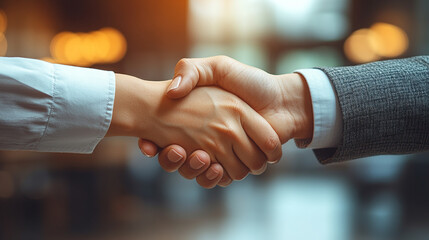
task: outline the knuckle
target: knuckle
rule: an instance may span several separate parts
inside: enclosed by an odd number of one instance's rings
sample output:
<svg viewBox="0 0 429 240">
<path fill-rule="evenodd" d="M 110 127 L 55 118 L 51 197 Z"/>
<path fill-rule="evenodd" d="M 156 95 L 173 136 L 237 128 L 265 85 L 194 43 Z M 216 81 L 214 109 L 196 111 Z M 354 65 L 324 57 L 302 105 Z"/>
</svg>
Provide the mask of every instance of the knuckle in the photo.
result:
<svg viewBox="0 0 429 240">
<path fill-rule="evenodd" d="M 214 60 L 222 62 L 227 61 L 231 60 L 229 59 L 231 58 L 225 55 L 218 55 L 214 57 L 213 56 Z"/>
<path fill-rule="evenodd" d="M 218 148 L 221 146 L 225 145 L 225 141 L 223 140 L 227 139 L 234 140 L 232 141 L 238 140 L 239 136 L 238 135 L 237 130 L 234 123 L 230 121 L 226 121 L 216 126 L 216 130 L 218 131 L 219 135 L 219 139 L 213 142 L 217 143 L 214 145 Z"/>
<path fill-rule="evenodd" d="M 224 80 L 228 76 L 231 65 L 233 65 L 235 60 L 227 56 L 223 55 L 217 55 L 219 56 L 212 57 L 210 60 L 212 64 L 213 72 L 215 72 L 215 74 L 220 81 Z"/>
<path fill-rule="evenodd" d="M 226 96 L 225 100 L 225 104 L 223 106 L 228 113 L 234 120 L 236 122 L 240 122 L 240 118 L 245 115 L 246 111 L 246 107 L 240 99 L 232 95 L 230 96 Z"/>
<path fill-rule="evenodd" d="M 236 140 L 237 136 L 237 135 L 232 126 L 228 125 L 224 128 L 223 132 L 224 136 L 228 138 L 229 139 Z"/>
<path fill-rule="evenodd" d="M 187 58 L 183 58 L 181 59 L 180 59 L 176 65 L 176 71 L 182 69 L 187 66 L 190 62 L 191 61 Z"/>
<path fill-rule="evenodd" d="M 243 110 L 243 107 L 241 101 L 240 102 L 237 98 L 233 98 L 229 100 L 229 108 L 233 113 L 237 114 L 241 114 Z"/>
</svg>

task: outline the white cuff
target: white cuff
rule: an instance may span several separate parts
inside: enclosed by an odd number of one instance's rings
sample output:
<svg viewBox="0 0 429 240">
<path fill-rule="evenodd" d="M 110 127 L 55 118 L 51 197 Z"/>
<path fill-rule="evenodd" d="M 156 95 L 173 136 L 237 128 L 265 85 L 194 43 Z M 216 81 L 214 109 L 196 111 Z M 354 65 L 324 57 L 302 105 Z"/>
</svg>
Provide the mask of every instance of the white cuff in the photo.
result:
<svg viewBox="0 0 429 240">
<path fill-rule="evenodd" d="M 54 69 L 53 74 L 54 80 L 53 103 L 46 130 L 37 148 L 38 151 L 68 152 L 81 153 L 91 153 L 99 142 L 106 134 L 111 122 L 115 92 L 115 76 L 113 72 L 53 64 Z"/>
<path fill-rule="evenodd" d="M 306 80 L 309 87 L 313 107 L 314 125 L 314 130 L 313 137 L 308 145 L 296 144 L 300 147 L 304 147 L 314 149 L 337 147 L 341 140 L 342 136 L 342 116 L 337 97 L 333 86 L 326 74 L 322 71 L 318 69 L 301 69 L 294 72 L 301 74 Z"/>
</svg>

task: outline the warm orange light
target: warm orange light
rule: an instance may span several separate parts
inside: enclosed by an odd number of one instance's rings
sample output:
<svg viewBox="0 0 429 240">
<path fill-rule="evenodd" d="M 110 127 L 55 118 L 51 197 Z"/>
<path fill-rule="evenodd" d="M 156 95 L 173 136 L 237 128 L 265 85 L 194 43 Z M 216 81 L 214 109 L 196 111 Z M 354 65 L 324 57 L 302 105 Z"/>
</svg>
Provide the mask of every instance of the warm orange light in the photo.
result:
<svg viewBox="0 0 429 240">
<path fill-rule="evenodd" d="M 92 40 L 96 43 L 95 46 L 94 52 L 95 56 L 94 55 L 96 63 L 97 62 L 103 62 L 107 59 L 109 52 L 111 48 L 111 43 L 107 34 L 102 31 L 96 31 L 91 34 L 94 39 Z"/>
<path fill-rule="evenodd" d="M 80 33 L 62 32 L 55 36 L 51 43 L 51 54 L 56 61 L 61 63 L 82 66 L 89 66 L 98 63 L 113 63 L 122 59 L 126 52 L 126 41 L 123 35 L 115 29 L 111 28 L 103 28 L 103 29 L 89 33 Z"/>
<path fill-rule="evenodd" d="M 4 11 L 0 10 L 0 33 L 4 33 L 6 31 L 7 25 L 7 17 Z"/>
<path fill-rule="evenodd" d="M 50 50 L 52 55 L 54 59 L 61 63 L 68 64 L 65 53 L 65 47 L 69 40 L 74 37 L 74 34 L 70 32 L 63 32 L 56 35 L 51 42 Z"/>
<path fill-rule="evenodd" d="M 354 32 L 352 34 L 345 42 L 344 49 L 346 56 L 352 61 L 356 63 L 363 63 L 377 60 L 381 58 L 389 58 L 398 57 L 406 51 L 409 45 L 408 38 L 405 32 L 397 26 L 385 23 L 376 23 L 369 29 L 361 29 Z"/>
<path fill-rule="evenodd" d="M 380 57 L 375 53 L 373 49 L 374 43 L 377 39 L 376 35 L 369 29 L 361 29 L 354 32 L 345 42 L 344 47 L 345 55 L 352 61 L 356 63 L 363 63 L 378 60 Z"/>
<path fill-rule="evenodd" d="M 4 34 L 2 33 L 0 33 L 0 56 L 4 56 L 6 55 L 8 46 L 7 41 Z"/>
<path fill-rule="evenodd" d="M 66 41 L 64 52 L 66 61 L 70 64 L 80 66 L 88 66 L 92 64 L 84 58 L 84 53 L 85 49 L 84 45 L 84 41 L 83 39 L 85 35 L 83 34 L 73 34 L 73 36 Z"/>
<path fill-rule="evenodd" d="M 105 33 L 109 40 L 109 51 L 106 57 L 105 61 L 108 62 L 116 62 L 122 59 L 126 52 L 126 41 L 124 37 L 118 30 L 111 28 L 104 28 L 99 31 Z"/>
<path fill-rule="evenodd" d="M 407 34 L 400 28 L 391 24 L 383 23 L 376 23 L 370 28 L 376 35 L 377 39 L 374 43 L 373 47 L 375 52 L 379 55 L 383 57 L 396 57 L 404 53 L 408 48 L 409 44 Z"/>
</svg>

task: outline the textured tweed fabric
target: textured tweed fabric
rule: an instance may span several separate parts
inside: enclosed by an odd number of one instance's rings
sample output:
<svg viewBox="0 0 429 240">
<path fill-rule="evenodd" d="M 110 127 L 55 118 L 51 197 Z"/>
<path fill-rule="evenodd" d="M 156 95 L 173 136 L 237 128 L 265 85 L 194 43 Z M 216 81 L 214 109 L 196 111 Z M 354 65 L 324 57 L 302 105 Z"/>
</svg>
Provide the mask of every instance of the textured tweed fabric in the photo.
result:
<svg viewBox="0 0 429 240">
<path fill-rule="evenodd" d="M 420 56 L 411 58 L 376 62 L 357 66 L 345 67 L 321 68 L 333 83 L 339 101 L 343 119 L 343 135 L 342 140 L 338 148 L 313 150 L 321 163 L 330 163 L 354 159 L 373 155 L 390 154 L 403 154 L 429 150 L 429 56 Z"/>
</svg>

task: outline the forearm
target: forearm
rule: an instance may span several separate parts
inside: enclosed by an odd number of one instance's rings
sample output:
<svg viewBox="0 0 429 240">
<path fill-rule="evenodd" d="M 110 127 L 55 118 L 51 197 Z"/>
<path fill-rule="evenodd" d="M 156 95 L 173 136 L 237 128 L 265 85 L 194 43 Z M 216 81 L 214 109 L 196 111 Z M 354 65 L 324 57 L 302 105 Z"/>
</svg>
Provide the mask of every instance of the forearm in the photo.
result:
<svg viewBox="0 0 429 240">
<path fill-rule="evenodd" d="M 429 57 L 424 56 L 412 58 L 377 62 L 356 66 L 348 67 L 322 68 L 334 85 L 342 111 L 344 127 L 342 140 L 337 149 L 316 150 L 319 160 L 326 163 L 353 159 L 372 155 L 406 153 L 425 150 L 429 149 L 428 135 L 429 117 L 429 66 Z"/>
<path fill-rule="evenodd" d="M 17 150 L 29 150 L 49 152 L 91 153 L 100 140 L 104 137 L 110 123 L 115 89 L 115 80 L 113 72 L 54 64 L 38 60 L 21 58 L 11 58 L 1 57 L 0 62 L 0 107 L 3 111 L 0 117 L 0 149 Z"/>
</svg>

